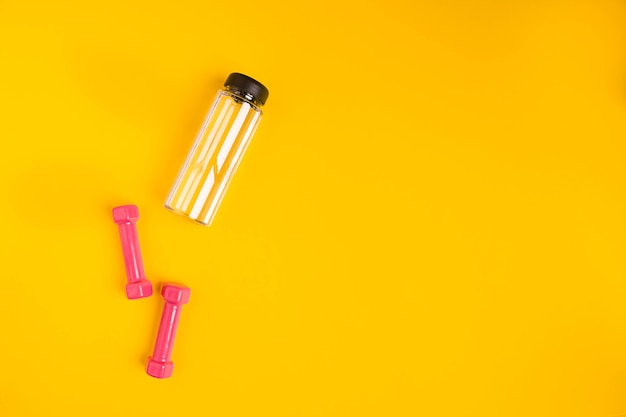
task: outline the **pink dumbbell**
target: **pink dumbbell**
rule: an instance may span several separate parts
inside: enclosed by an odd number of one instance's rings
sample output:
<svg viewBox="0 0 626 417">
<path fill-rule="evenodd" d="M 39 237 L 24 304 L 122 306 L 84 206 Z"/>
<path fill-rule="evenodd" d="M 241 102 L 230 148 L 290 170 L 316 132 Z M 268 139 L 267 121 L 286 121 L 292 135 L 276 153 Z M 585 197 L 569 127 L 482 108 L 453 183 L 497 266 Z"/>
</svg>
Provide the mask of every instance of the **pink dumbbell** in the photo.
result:
<svg viewBox="0 0 626 417">
<path fill-rule="evenodd" d="M 128 299 L 135 299 L 149 297 L 153 292 L 151 283 L 146 279 L 141 254 L 136 226 L 136 223 L 139 218 L 138 208 L 134 205 L 126 205 L 113 208 L 113 219 L 118 224 L 127 276 L 126 294 Z"/>
<path fill-rule="evenodd" d="M 171 357 L 181 309 L 183 305 L 188 303 L 190 296 L 190 288 L 176 284 L 164 284 L 161 293 L 165 301 L 153 354 L 148 360 L 146 368 L 146 372 L 150 375 L 156 378 L 167 378 L 171 376 L 173 371 L 173 364 L 171 361 Z"/>
</svg>

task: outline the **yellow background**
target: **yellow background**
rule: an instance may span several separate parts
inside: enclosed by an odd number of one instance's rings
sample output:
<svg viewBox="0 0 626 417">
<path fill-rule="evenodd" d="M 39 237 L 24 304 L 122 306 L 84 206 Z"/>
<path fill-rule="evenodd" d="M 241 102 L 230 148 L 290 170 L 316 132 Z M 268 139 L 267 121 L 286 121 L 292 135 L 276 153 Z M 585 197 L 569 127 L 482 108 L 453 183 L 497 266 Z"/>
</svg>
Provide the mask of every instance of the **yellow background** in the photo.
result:
<svg viewBox="0 0 626 417">
<path fill-rule="evenodd" d="M 626 414 L 626 3 L 618 0 L 542 1 L 483 0 L 261 1 L 40 1 L 0 0 L 0 159 L 1 191 L 0 416 L 217 416 L 221 417 L 414 416 L 616 416 Z M 162 209 L 163 202 L 216 90 L 230 71 L 241 71 L 263 81 L 271 91 L 263 120 L 211 228 L 201 228 Z M 114 205 L 137 203 L 142 216 L 138 224 L 146 270 L 154 284 L 176 280 L 192 287 L 191 303 L 184 308 L 174 354 L 175 372 L 171 380 L 154 380 L 144 373 L 144 362 L 151 351 L 162 304 L 161 296 L 131 302 L 124 298 L 125 279 L 117 229 L 109 212 Z"/>
</svg>

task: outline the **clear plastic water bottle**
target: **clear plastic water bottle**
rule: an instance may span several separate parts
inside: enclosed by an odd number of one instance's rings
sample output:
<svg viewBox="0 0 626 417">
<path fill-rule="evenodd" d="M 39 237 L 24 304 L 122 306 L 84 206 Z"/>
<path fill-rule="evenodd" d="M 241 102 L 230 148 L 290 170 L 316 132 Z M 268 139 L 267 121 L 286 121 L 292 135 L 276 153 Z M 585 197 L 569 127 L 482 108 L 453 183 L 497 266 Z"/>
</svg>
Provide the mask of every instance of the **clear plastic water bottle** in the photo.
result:
<svg viewBox="0 0 626 417">
<path fill-rule="evenodd" d="M 262 108 L 269 95 L 268 89 L 256 80 L 239 73 L 231 73 L 226 80 L 223 89 L 219 90 L 214 103 L 207 116 L 191 150 L 167 198 L 165 205 L 169 210 L 182 215 L 202 225 L 210 225 L 213 220 L 231 180 L 239 164 L 262 117 Z"/>
</svg>

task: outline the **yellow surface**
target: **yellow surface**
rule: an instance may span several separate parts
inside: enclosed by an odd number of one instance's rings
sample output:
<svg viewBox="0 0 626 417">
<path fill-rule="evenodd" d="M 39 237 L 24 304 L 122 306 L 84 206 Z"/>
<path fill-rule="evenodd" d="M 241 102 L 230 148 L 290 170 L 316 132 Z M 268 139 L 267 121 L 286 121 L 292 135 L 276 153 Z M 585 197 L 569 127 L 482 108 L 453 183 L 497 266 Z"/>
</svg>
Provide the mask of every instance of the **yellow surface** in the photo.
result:
<svg viewBox="0 0 626 417">
<path fill-rule="evenodd" d="M 218 416 L 222 417 L 413 416 L 617 416 L 626 414 L 626 4 L 619 0 L 541 1 L 490 0 L 264 1 L 213 2 L 207 1 L 0 1 L 0 167 L 2 195 L 0 389 L 0 416 Z M 271 92 L 265 116 L 211 229 L 197 226 L 164 210 L 161 206 L 217 88 L 230 71 L 246 72 L 267 84 Z M 184 309 L 174 354 L 175 377 L 162 381 L 147 377 L 142 368 L 152 347 L 161 307 L 161 297 L 129 302 L 124 298 L 124 272 L 112 206 L 137 203 L 142 213 L 139 228 L 146 269 L 153 282 L 180 281 L 192 287 L 192 302 Z"/>
</svg>

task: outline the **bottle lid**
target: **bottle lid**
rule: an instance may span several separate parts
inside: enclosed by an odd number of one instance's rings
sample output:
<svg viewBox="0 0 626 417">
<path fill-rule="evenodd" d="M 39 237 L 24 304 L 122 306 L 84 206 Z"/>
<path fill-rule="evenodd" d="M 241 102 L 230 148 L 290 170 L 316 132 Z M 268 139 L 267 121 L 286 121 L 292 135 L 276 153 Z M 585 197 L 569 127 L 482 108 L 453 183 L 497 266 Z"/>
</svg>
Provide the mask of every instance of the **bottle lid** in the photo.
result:
<svg viewBox="0 0 626 417">
<path fill-rule="evenodd" d="M 264 105 L 269 95 L 269 90 L 264 85 L 250 77 L 240 73 L 231 73 L 227 78 L 223 86 L 229 86 L 246 94 L 250 95 L 262 105 Z"/>
</svg>

